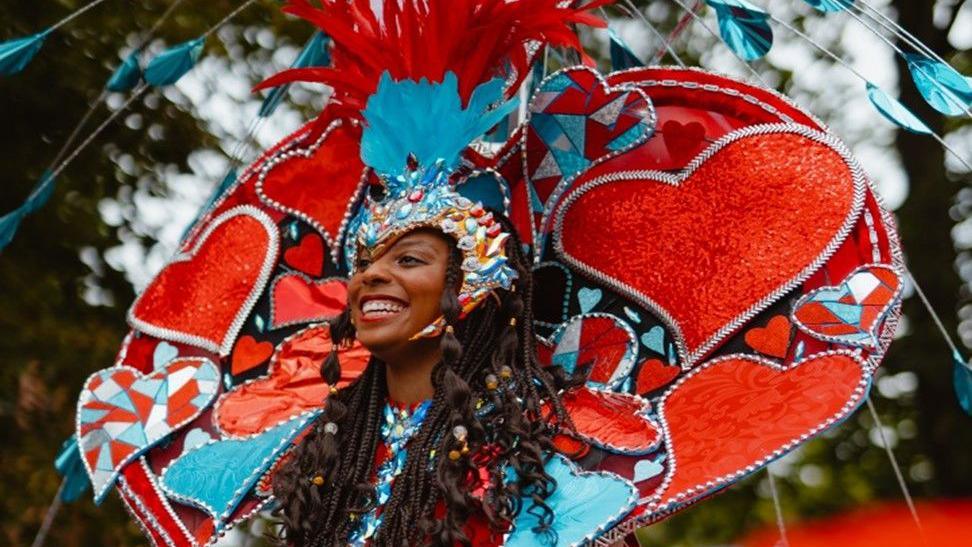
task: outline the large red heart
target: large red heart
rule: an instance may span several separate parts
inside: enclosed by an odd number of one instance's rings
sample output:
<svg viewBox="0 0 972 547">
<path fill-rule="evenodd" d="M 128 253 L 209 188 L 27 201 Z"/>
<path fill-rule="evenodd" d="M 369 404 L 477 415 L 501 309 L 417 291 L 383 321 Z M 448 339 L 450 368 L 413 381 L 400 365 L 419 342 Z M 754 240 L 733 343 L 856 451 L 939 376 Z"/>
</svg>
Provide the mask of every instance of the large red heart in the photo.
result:
<svg viewBox="0 0 972 547">
<path fill-rule="evenodd" d="M 665 424 L 670 462 L 669 473 L 661 490 L 653 498 L 652 510 L 658 513 L 680 504 L 689 503 L 740 478 L 790 450 L 798 444 L 847 416 L 863 399 L 869 380 L 864 364 L 853 352 L 835 351 L 816 355 L 785 368 L 752 356 L 734 355 L 719 358 L 702 365 L 678 381 L 663 397 L 659 405 L 660 420 Z"/>
<path fill-rule="evenodd" d="M 354 197 L 366 183 L 363 177 L 364 167 L 360 159 L 359 146 L 359 131 L 356 127 L 335 123 L 314 144 L 298 143 L 280 152 L 277 161 L 268 161 L 261 171 L 256 186 L 256 192 L 260 199 L 270 206 L 298 217 L 312 225 L 323 234 L 333 250 L 345 220 L 346 212 L 356 201 Z"/>
<path fill-rule="evenodd" d="M 649 171 L 607 174 L 585 183 L 567 197 L 557 215 L 556 249 L 567 262 L 656 311 L 671 327 L 684 367 L 695 363 L 748 320 L 812 274 L 846 238 L 861 208 L 865 180 L 842 146 L 826 135 L 802 126 L 776 124 L 750 128 L 727 135 L 699 156 L 679 175 Z"/>
<path fill-rule="evenodd" d="M 320 365 L 332 349 L 328 325 L 316 325 L 300 331 L 283 342 L 273 357 L 267 377 L 246 383 L 224 395 L 217 401 L 214 413 L 214 421 L 225 435 L 241 437 L 258 434 L 305 411 L 322 407 L 330 388 L 320 376 Z M 370 353 L 356 341 L 350 348 L 342 349 L 340 354 L 341 378 L 338 386 L 346 385 L 362 372 L 370 359 Z"/>
<path fill-rule="evenodd" d="M 158 338 L 188 344 L 218 353 L 223 356 L 227 355 L 243 322 L 266 283 L 278 252 L 279 238 L 276 227 L 266 214 L 253 206 L 241 206 L 229 210 L 216 218 L 197 240 L 175 257 L 136 300 L 128 312 L 129 323 L 135 328 Z"/>
<path fill-rule="evenodd" d="M 271 313 L 271 328 L 279 328 L 284 326 L 332 319 L 343 311 L 347 303 L 347 285 L 344 279 L 337 278 L 314 281 L 298 273 L 289 273 L 280 276 L 274 280 L 271 291 L 272 304 Z"/>
<path fill-rule="evenodd" d="M 284 254 L 284 259 L 288 265 L 301 271 L 312 277 L 319 277 L 322 273 L 324 265 L 324 242 L 320 236 L 313 234 L 309 234 L 302 238 L 299 244 L 286 250 Z"/>
</svg>

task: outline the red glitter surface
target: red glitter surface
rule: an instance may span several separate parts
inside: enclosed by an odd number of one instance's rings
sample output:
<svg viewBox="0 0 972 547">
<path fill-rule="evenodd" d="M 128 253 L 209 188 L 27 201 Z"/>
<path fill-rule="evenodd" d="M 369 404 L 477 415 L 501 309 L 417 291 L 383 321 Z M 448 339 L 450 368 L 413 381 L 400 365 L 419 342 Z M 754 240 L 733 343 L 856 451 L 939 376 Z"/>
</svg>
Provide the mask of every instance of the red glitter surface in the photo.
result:
<svg viewBox="0 0 972 547">
<path fill-rule="evenodd" d="M 715 335 L 718 330 L 800 273 L 823 252 L 852 212 L 854 187 L 850 169 L 834 149 L 793 133 L 744 137 L 724 147 L 677 186 L 651 180 L 632 180 L 601 184 L 582 195 L 564 214 L 561 239 L 565 253 L 616 283 L 626 284 L 653 300 L 676 320 L 690 353 Z"/>
</svg>

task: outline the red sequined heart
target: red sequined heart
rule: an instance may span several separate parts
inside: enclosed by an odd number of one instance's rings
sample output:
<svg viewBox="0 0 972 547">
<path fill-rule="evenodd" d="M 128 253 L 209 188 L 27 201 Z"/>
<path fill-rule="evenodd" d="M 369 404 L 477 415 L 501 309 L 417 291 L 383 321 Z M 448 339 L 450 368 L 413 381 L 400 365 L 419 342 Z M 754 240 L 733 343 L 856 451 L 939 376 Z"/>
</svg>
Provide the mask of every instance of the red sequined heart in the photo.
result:
<svg viewBox="0 0 972 547">
<path fill-rule="evenodd" d="M 696 500 L 734 480 L 737 473 L 747 473 L 788 451 L 808 437 L 833 424 L 851 412 L 862 399 L 868 380 L 864 364 L 851 352 L 833 352 L 815 355 L 786 369 L 751 356 L 733 355 L 710 361 L 683 378 L 660 401 L 659 414 L 666 425 L 670 467 L 663 489 L 655 497 L 654 511 L 662 510 L 674 503 L 685 503 Z"/>
<path fill-rule="evenodd" d="M 623 177 L 614 173 L 589 181 L 568 197 L 558 216 L 557 248 L 565 260 L 657 312 L 672 327 L 683 365 L 693 364 L 762 309 L 808 277 L 845 238 L 860 210 L 864 189 L 861 173 L 850 164 L 843 147 L 824 135 L 801 126 L 773 125 L 732 133 L 694 160 L 687 171 L 679 176 L 658 172 L 635 171 Z"/>
<path fill-rule="evenodd" d="M 313 234 L 309 234 L 302 239 L 298 245 L 287 250 L 284 254 L 284 259 L 288 265 L 313 277 L 318 277 L 322 274 L 324 263 L 324 243 L 321 237 Z"/>
<path fill-rule="evenodd" d="M 325 132 L 318 146 L 305 143 L 303 147 L 296 147 L 297 153 L 275 164 L 269 163 L 256 186 L 257 196 L 270 206 L 299 217 L 321 231 L 333 246 L 345 218 L 346 210 L 361 186 L 364 167 L 360 159 L 358 129 L 340 125 Z"/>
<path fill-rule="evenodd" d="M 273 282 L 272 293 L 271 328 L 308 322 L 328 320 L 340 314 L 347 304 L 347 287 L 344 279 L 327 279 L 320 281 L 313 281 L 299 274 L 292 273 L 280 276 Z"/>
<path fill-rule="evenodd" d="M 792 329 L 791 323 L 786 316 L 774 316 L 763 328 L 755 327 L 745 333 L 745 342 L 752 348 L 762 354 L 782 359 L 786 357 L 790 341 Z"/>
<path fill-rule="evenodd" d="M 228 355 L 236 334 L 266 283 L 278 251 L 278 236 L 276 227 L 265 213 L 252 206 L 240 206 L 221 214 L 191 246 L 175 257 L 135 301 L 128 314 L 130 324 L 135 328 L 158 338 L 188 344 L 224 355 Z"/>
<path fill-rule="evenodd" d="M 273 345 L 269 342 L 259 342 L 251 336 L 241 336 L 235 346 L 232 354 L 231 365 L 231 370 L 232 374 L 237 375 L 244 373 L 265 362 L 273 353 Z"/>
</svg>

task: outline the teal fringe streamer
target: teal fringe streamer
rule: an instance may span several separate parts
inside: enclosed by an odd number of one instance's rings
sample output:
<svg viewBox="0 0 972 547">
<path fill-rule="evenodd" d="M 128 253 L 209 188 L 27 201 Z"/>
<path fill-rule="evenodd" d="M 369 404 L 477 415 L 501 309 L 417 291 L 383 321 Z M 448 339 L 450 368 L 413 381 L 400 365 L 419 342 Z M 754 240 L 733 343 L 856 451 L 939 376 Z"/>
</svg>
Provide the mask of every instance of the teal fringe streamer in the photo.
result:
<svg viewBox="0 0 972 547">
<path fill-rule="evenodd" d="M 204 48 L 206 36 L 202 36 L 175 46 L 163 52 L 150 61 L 145 71 L 144 78 L 152 86 L 161 87 L 174 84 L 193 68 L 198 61 Z"/>
<path fill-rule="evenodd" d="M 26 200 L 16 209 L 0 218 L 0 251 L 6 248 L 12 241 L 15 236 L 20 224 L 24 217 L 35 212 L 45 205 L 50 198 L 55 188 L 55 180 L 53 174 L 49 171 L 45 171 L 40 180 Z"/>
<path fill-rule="evenodd" d="M 769 15 L 758 7 L 743 0 L 705 0 L 716 12 L 720 34 L 726 45 L 741 58 L 746 61 L 752 61 L 765 56 L 772 46 L 773 40 L 773 33 L 767 21 Z"/>
<path fill-rule="evenodd" d="M 87 472 L 83 464 L 76 436 L 72 436 L 65 440 L 55 460 L 54 465 L 59 475 L 64 478 L 64 484 L 61 490 L 60 497 L 63 502 L 68 503 L 74 502 L 92 486 Z"/>
<path fill-rule="evenodd" d="M 633 53 L 629 47 L 623 40 L 613 29 L 609 29 L 610 43 L 610 57 L 613 71 L 622 70 L 630 68 L 644 67 L 644 63 Z"/>
<path fill-rule="evenodd" d="M 0 43 L 0 76 L 8 76 L 13 75 L 23 70 L 33 59 L 43 46 L 47 36 L 51 33 L 52 29 L 48 29 L 36 34 Z"/>
<path fill-rule="evenodd" d="M 106 89 L 113 92 L 123 92 L 130 91 L 136 87 L 141 81 L 143 76 L 139 62 L 140 50 L 135 50 L 125 58 L 121 65 L 119 65 L 112 75 L 107 84 Z"/>
<path fill-rule="evenodd" d="M 318 31 L 312 36 L 290 68 L 325 67 L 331 64 L 329 49 L 330 38 L 322 32 Z M 290 86 L 288 84 L 274 88 L 266 98 L 261 106 L 258 116 L 265 118 L 270 117 L 278 108 Z"/>
<path fill-rule="evenodd" d="M 932 131 L 926 124 L 899 101 L 892 97 L 872 83 L 866 83 L 867 95 L 873 106 L 887 119 L 904 129 L 914 133 L 930 135 Z"/>
</svg>

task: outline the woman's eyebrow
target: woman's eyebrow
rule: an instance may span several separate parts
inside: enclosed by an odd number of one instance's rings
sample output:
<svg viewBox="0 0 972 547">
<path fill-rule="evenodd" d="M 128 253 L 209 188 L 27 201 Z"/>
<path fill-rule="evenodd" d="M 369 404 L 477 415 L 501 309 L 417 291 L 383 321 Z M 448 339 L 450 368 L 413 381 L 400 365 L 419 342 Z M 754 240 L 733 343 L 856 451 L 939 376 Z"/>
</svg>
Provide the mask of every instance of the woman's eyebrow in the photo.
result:
<svg viewBox="0 0 972 547">
<path fill-rule="evenodd" d="M 415 247 L 419 248 L 421 250 L 427 250 L 431 248 L 431 245 L 427 242 L 423 240 L 404 240 L 396 243 L 391 249 L 398 251 Z"/>
</svg>

